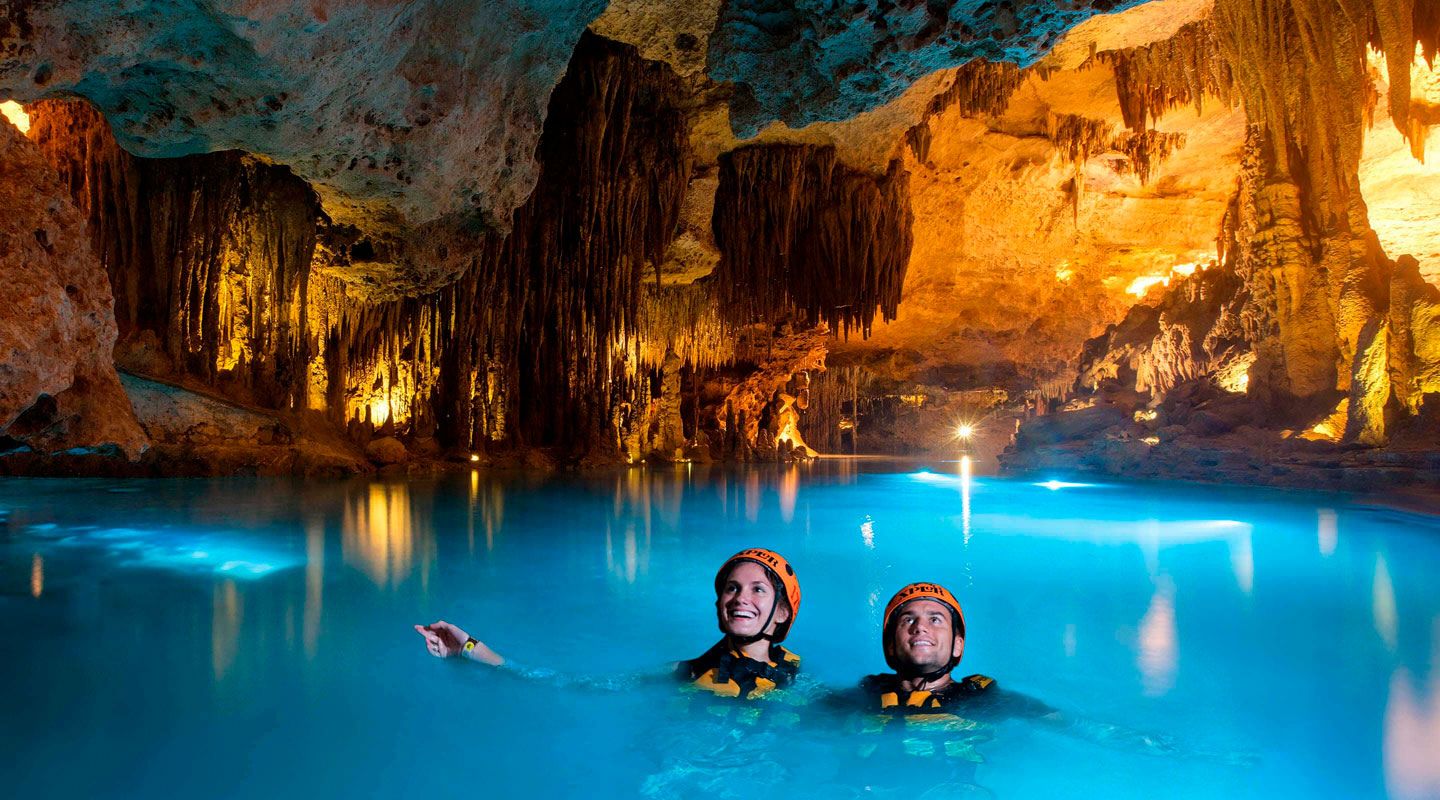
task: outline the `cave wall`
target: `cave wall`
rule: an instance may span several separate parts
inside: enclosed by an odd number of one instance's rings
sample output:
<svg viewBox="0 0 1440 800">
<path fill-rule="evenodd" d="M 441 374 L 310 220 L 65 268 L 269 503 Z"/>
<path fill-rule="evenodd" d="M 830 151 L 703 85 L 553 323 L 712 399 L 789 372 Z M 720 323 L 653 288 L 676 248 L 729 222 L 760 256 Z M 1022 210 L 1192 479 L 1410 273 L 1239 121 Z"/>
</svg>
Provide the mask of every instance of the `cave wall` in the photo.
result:
<svg viewBox="0 0 1440 800">
<path fill-rule="evenodd" d="M 1381 49 L 1389 66 L 1388 121 L 1423 152 L 1425 102 L 1409 97 L 1412 54 L 1433 52 L 1437 33 L 1430 3 L 1309 0 L 1218 0 L 1212 19 L 1188 27 L 1167 43 L 1100 55 L 1124 77 L 1116 87 L 1128 121 L 1138 124 L 1177 105 L 1239 99 L 1248 121 L 1240 178 L 1218 241 L 1225 270 L 1237 279 L 1201 288 L 1197 281 L 1178 284 L 1155 312 L 1157 331 L 1153 339 L 1115 329 L 1091 346 L 1085 369 L 1130 359 L 1132 375 L 1218 375 L 1236 355 L 1238 341 L 1250 352 L 1244 379 L 1228 378 L 1228 388 L 1247 393 L 1279 420 L 1297 424 L 1346 400 L 1345 438 L 1370 444 L 1383 444 L 1393 424 L 1420 411 L 1424 395 L 1440 388 L 1428 380 L 1430 327 L 1414 328 L 1416 314 L 1425 315 L 1434 294 L 1411 258 L 1390 259 L 1370 225 L 1359 177 L 1361 158 L 1379 99 L 1366 47 Z M 1149 381 L 1162 393 L 1174 380 Z M 1184 337 L 1184 348 L 1165 344 Z M 1093 384 L 1100 373 L 1080 378 Z"/>
<path fill-rule="evenodd" d="M 57 1 L 6 3 L 0 11 L 0 97 L 22 101 L 79 96 L 101 108 L 125 150 L 145 157 L 166 158 L 234 149 L 288 165 L 321 193 L 330 219 L 359 229 L 378 246 L 370 265 L 389 295 L 452 281 L 465 264 L 438 256 L 445 239 L 464 241 L 467 227 L 503 227 L 536 185 L 539 167 L 535 154 L 551 95 L 587 25 L 606 8 L 603 0 L 504 0 L 482 3 L 430 0 L 396 3 L 353 3 L 328 0 L 180 0 L 166 3 Z"/>
<path fill-rule="evenodd" d="M 321 215 L 315 193 L 287 168 L 266 164 L 234 150 L 174 159 L 147 159 L 130 155 L 118 146 L 105 119 L 91 105 L 76 101 L 42 101 L 31 106 L 31 137 L 58 172 L 74 201 L 88 217 L 91 243 L 110 277 L 115 297 L 115 317 L 120 335 L 119 364 L 159 377 L 189 375 L 242 401 L 272 408 L 303 407 L 310 342 L 307 335 L 307 290 Z"/>
<path fill-rule="evenodd" d="M 71 202 L 55 171 L 48 165 L 36 147 L 9 124 L 0 124 L 0 207 L 6 210 L 0 222 L 0 284 L 5 285 L 5 313 L 0 316 L 0 451 L 24 449 L 46 454 L 74 450 L 117 450 L 133 460 L 149 445 L 109 357 L 117 335 L 112 309 L 113 299 L 105 273 L 85 243 L 84 218 Z"/>
<path fill-rule="evenodd" d="M 625 373 L 624 333 L 640 325 L 641 284 L 648 265 L 660 262 L 675 226 L 689 170 L 687 122 L 675 77 L 666 66 L 640 60 L 631 48 L 586 35 L 551 100 L 550 124 L 539 141 L 540 182 L 511 220 L 509 235 L 481 237 L 460 278 L 436 293 L 379 302 L 353 286 L 350 263 L 365 242 L 324 215 L 314 193 L 288 170 L 232 151 L 164 160 L 135 158 L 117 147 L 100 115 L 80 103 L 36 103 L 34 135 L 90 219 L 92 239 L 120 295 L 121 361 L 139 371 L 180 377 L 266 408 L 322 410 L 338 422 L 433 441 L 448 447 L 479 448 L 489 441 L 583 448 L 614 433 L 610 413 L 619 396 L 642 389 L 637 372 Z"/>
</svg>

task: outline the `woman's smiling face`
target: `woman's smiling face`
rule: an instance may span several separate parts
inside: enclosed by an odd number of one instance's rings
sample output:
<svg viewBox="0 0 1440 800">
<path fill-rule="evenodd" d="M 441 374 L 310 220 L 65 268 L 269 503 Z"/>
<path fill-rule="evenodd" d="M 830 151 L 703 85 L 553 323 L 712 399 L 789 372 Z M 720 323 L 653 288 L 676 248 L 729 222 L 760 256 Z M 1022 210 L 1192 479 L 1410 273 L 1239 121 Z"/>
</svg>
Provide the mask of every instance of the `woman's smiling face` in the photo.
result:
<svg viewBox="0 0 1440 800">
<path fill-rule="evenodd" d="M 776 609 L 777 595 L 766 571 L 760 564 L 749 561 L 741 561 L 733 568 L 723 583 L 716 602 L 717 614 L 721 628 L 729 635 L 739 638 L 755 637 L 763 633 L 772 633 L 776 627 L 789 619 L 789 610 L 783 605 Z"/>
</svg>

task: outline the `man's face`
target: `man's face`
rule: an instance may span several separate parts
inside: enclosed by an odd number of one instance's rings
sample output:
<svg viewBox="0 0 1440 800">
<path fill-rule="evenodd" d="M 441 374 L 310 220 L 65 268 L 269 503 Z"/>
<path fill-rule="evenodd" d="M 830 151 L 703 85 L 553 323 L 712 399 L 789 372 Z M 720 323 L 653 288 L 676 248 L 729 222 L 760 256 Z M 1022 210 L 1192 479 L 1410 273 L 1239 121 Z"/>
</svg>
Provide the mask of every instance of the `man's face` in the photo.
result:
<svg viewBox="0 0 1440 800">
<path fill-rule="evenodd" d="M 942 603 L 927 598 L 908 602 L 899 609 L 891 646 L 898 660 L 920 673 L 928 673 L 944 668 L 953 658 L 957 658 L 963 653 L 964 639 L 955 635 L 951 610 Z"/>
<path fill-rule="evenodd" d="M 730 635 L 740 637 L 753 637 L 763 632 L 768 633 L 789 619 L 789 611 L 783 606 L 774 608 L 778 599 L 764 568 L 754 562 L 744 561 L 735 566 L 722 584 L 721 591 L 716 603 L 719 622 L 723 630 Z M 765 629 L 767 620 L 771 620 L 769 627 Z M 771 621 L 772 608 L 775 612 Z"/>
</svg>

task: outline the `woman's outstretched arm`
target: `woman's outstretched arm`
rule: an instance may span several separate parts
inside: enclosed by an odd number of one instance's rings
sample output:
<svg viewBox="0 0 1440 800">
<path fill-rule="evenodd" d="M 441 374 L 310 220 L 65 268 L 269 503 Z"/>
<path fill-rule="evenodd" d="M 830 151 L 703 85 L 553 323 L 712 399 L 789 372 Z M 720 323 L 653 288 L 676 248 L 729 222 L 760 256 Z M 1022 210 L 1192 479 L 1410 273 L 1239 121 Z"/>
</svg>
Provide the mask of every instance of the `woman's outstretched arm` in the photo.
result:
<svg viewBox="0 0 1440 800">
<path fill-rule="evenodd" d="M 439 658 L 460 657 L 499 667 L 505 664 L 505 659 L 482 642 L 469 636 L 464 630 L 449 622 L 439 620 L 427 626 L 415 625 L 415 629 L 426 641 L 428 651 Z M 468 642 L 474 642 L 473 646 L 466 648 Z"/>
</svg>

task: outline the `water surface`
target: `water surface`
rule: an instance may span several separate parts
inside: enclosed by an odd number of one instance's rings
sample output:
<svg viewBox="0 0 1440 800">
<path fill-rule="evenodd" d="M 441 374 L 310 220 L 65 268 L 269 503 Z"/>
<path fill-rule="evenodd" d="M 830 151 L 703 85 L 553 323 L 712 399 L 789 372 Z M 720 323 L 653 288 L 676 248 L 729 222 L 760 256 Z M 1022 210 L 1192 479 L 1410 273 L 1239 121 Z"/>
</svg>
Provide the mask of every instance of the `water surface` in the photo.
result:
<svg viewBox="0 0 1440 800">
<path fill-rule="evenodd" d="M 0 481 L 1 774 L 12 797 L 570 796 L 713 797 L 783 791 L 789 797 L 1216 797 L 1440 797 L 1440 528 L 1435 519 L 1359 507 L 1338 496 L 1232 488 L 1013 481 L 969 476 L 961 465 L 825 461 L 800 467 L 739 470 L 684 467 L 547 478 L 466 474 L 430 480 L 323 482 L 276 480 Z M 885 600 L 904 583 L 924 579 L 948 584 L 964 604 L 970 632 L 962 672 L 981 672 L 1062 712 L 1065 726 L 1018 719 L 942 730 L 874 728 L 836 698 L 863 674 L 884 671 L 878 632 Z M 662 678 L 669 662 L 698 655 L 715 640 L 712 575 L 724 557 L 745 546 L 769 546 L 790 558 L 803 581 L 804 603 L 788 645 L 804 657 L 804 684 L 782 701 L 738 708 L 700 703 Z M 430 658 L 410 625 L 442 617 L 460 624 L 529 670 L 528 677 Z"/>
</svg>

